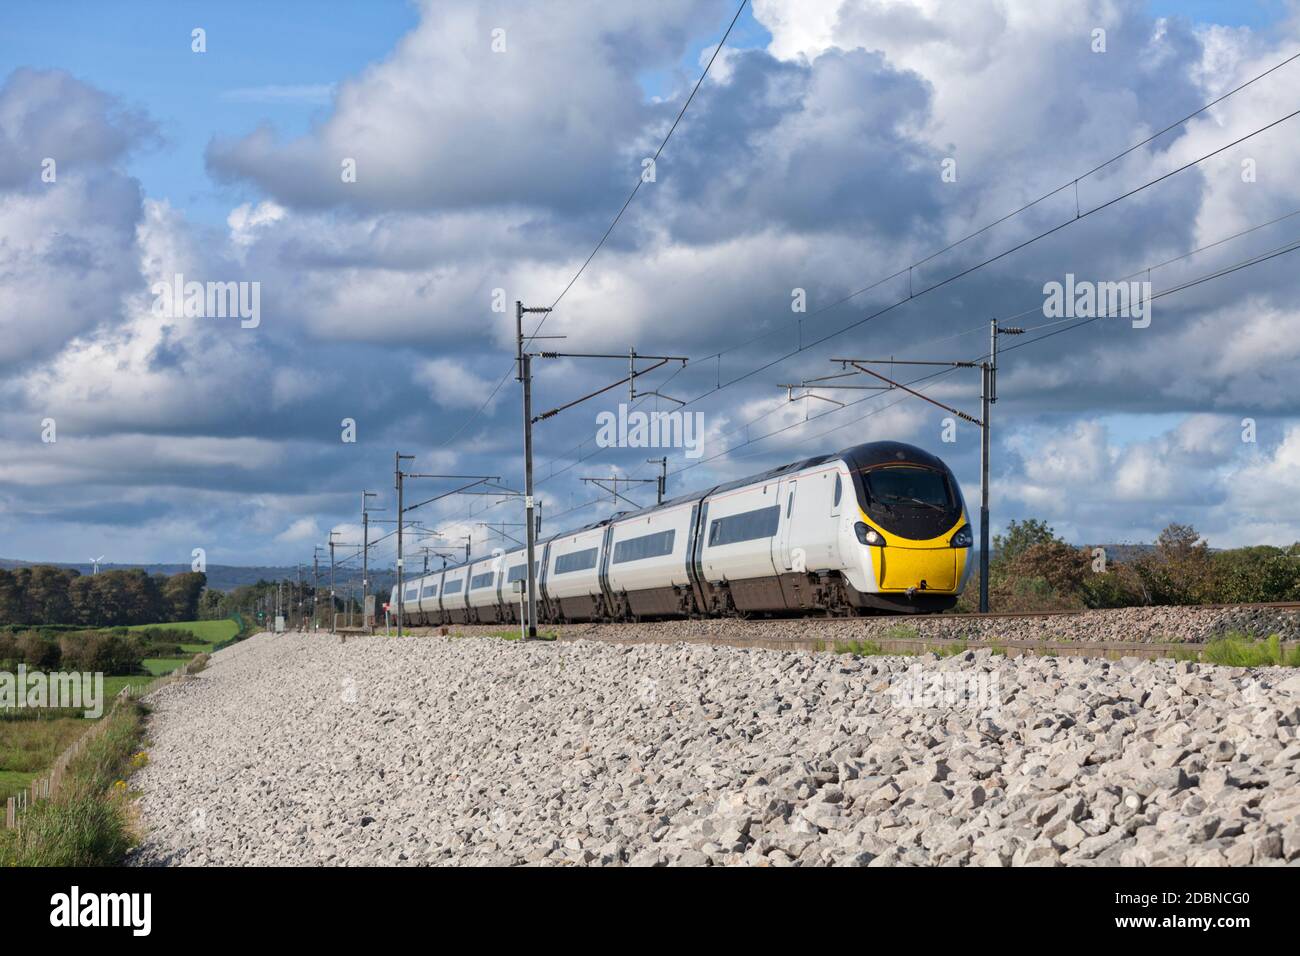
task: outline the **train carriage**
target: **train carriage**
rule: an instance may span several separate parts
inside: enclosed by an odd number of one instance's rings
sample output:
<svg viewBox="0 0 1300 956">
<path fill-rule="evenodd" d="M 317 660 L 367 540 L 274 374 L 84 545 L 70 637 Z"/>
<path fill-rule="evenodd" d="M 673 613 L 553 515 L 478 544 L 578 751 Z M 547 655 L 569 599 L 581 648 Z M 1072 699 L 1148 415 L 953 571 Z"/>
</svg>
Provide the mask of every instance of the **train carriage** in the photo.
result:
<svg viewBox="0 0 1300 956">
<path fill-rule="evenodd" d="M 516 582 L 526 581 L 527 576 L 526 572 L 527 564 L 524 548 L 516 548 L 504 553 L 502 561 L 503 574 L 499 576 L 499 582 L 497 590 L 498 602 L 501 609 L 501 620 L 517 624 L 520 620 L 519 602 L 520 594 L 515 590 Z M 534 563 L 539 575 L 542 562 L 536 558 L 536 554 L 541 554 L 542 546 L 537 544 Z"/>
<path fill-rule="evenodd" d="M 419 624 L 431 624 L 436 622 L 440 616 L 439 597 L 441 573 L 422 577 L 419 581 L 419 593 L 417 610 Z"/>
<path fill-rule="evenodd" d="M 546 594 L 555 620 L 586 620 L 612 617 L 609 598 L 602 584 L 602 561 L 607 548 L 606 537 L 610 522 L 606 520 L 578 531 L 549 539 L 549 557 L 546 574 Z"/>
<path fill-rule="evenodd" d="M 468 576 L 468 569 L 463 566 L 458 567 L 449 567 L 443 574 L 441 601 L 441 613 L 442 623 L 465 623 L 469 621 L 468 608 L 465 602 Z"/>
<path fill-rule="evenodd" d="M 616 615 L 625 618 L 662 617 L 689 614 L 694 604 L 686 561 L 689 547 L 692 516 L 697 499 L 679 500 L 622 517 L 612 523 L 606 581 Z"/>
<path fill-rule="evenodd" d="M 417 609 L 418 605 L 420 589 L 418 580 L 404 581 L 403 588 L 402 601 L 404 608 L 410 608 Z"/>
<path fill-rule="evenodd" d="M 536 542 L 539 616 L 543 621 L 618 620 L 707 615 L 848 614 L 873 611 L 934 612 L 953 606 L 970 577 L 972 537 L 963 496 L 950 468 L 937 457 L 912 445 L 888 441 L 858 445 L 837 453 L 810 458 L 611 518 Z M 420 616 L 452 623 L 518 621 L 515 581 L 526 578 L 523 548 L 450 568 L 426 580 L 438 589 L 436 614 L 419 584 L 407 586 L 406 601 Z"/>
</svg>

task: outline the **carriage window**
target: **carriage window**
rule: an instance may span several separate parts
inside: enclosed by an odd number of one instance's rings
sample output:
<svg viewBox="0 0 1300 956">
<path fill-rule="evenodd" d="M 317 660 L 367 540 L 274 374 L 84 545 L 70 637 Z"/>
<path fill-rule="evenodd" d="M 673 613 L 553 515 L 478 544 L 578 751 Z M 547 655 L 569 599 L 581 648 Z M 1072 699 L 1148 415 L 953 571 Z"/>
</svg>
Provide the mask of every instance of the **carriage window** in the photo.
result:
<svg viewBox="0 0 1300 956">
<path fill-rule="evenodd" d="M 406 588 L 404 600 L 407 601 L 411 601 L 416 600 L 418 593 L 418 587 Z"/>
<path fill-rule="evenodd" d="M 558 574 L 591 569 L 595 567 L 597 562 L 598 548 L 592 548 L 557 556 L 554 572 Z"/>
<path fill-rule="evenodd" d="M 437 590 L 437 583 L 424 586 L 422 596 L 424 598 L 436 596 Z"/>
<path fill-rule="evenodd" d="M 478 589 L 493 586 L 496 574 L 492 571 L 489 571 L 472 577 L 471 584 L 471 589 Z"/>
<path fill-rule="evenodd" d="M 462 589 L 463 583 L 463 579 L 457 579 L 446 582 L 443 592 L 444 596 L 454 593 L 459 593 Z"/>
<path fill-rule="evenodd" d="M 619 563 L 640 560 L 652 557 L 672 554 L 675 535 L 675 530 L 670 530 L 646 535 L 614 543 L 613 563 Z"/>
<path fill-rule="evenodd" d="M 522 563 L 509 568 L 506 583 L 514 583 L 512 582 L 523 580 L 525 576 L 526 567 L 526 563 Z M 534 564 L 535 573 L 540 573 L 540 561 L 535 561 Z"/>
<path fill-rule="evenodd" d="M 779 523 L 780 509 L 778 504 L 764 508 L 718 519 L 711 521 L 708 542 L 709 547 L 769 537 L 775 534 Z"/>
</svg>

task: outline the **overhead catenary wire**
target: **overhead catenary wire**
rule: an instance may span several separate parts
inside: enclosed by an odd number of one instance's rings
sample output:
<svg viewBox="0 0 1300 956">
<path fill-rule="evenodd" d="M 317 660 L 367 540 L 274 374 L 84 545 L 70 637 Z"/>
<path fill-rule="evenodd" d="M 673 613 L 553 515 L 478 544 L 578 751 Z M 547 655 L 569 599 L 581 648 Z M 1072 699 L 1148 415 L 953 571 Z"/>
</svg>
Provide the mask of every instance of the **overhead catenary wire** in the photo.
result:
<svg viewBox="0 0 1300 956">
<path fill-rule="evenodd" d="M 560 303 L 574 286 L 606 242 L 634 200 L 645 180 L 642 175 L 638 175 L 636 183 L 607 228 L 598 240 L 594 247 L 562 289 L 531 333 L 526 336 L 523 348 L 528 348 L 540 331 L 550 314 Z M 655 152 L 652 159 L 657 162 L 695 97 L 730 35 L 749 0 L 741 0 L 719 43 Z M 480 417 L 515 371 L 513 361 L 485 400 L 439 447 L 444 447 L 452 442 Z"/>
<path fill-rule="evenodd" d="M 1153 272 L 1256 232 L 1300 215 L 1300 208 L 1218 238 L 1188 251 L 1139 268 L 1121 277 L 1118 282 Z M 736 445 L 718 454 L 671 473 L 677 474 L 704 462 L 715 460 L 730 452 L 824 417 L 834 412 L 828 412 L 821 415 L 811 416 L 800 422 L 790 424 L 776 431 Z M 769 409 L 722 433 L 719 437 L 723 438 L 746 430 L 789 405 L 788 399 L 776 399 Z M 909 344 L 906 349 L 917 348 L 943 341 L 955 339 L 977 331 L 987 331 L 987 322 L 965 330 Z M 1090 324 L 1095 318 L 1080 323 L 1072 318 L 1054 320 L 1026 328 L 1027 332 L 1069 323 Z M 1041 303 L 1020 312 L 999 317 L 999 321 L 1010 321 L 1041 312 L 1043 307 Z M 559 474 L 607 449 L 598 448 L 590 455 L 580 457 L 555 474 Z M 1257 257 L 1252 257 L 1227 270 L 1231 272 L 1255 263 Z M 949 374 L 949 370 L 942 373 L 923 376 L 912 381 L 922 382 Z M 846 403 L 846 408 L 855 406 L 880 396 L 867 396 L 861 399 Z M 1036 338 L 1022 341 L 1004 350 L 1010 351 L 1039 340 Z M 1289 243 L 1279 248 L 1281 252 L 1290 251 Z M 553 519 L 577 509 L 548 516 Z M 489 510 L 496 505 L 490 505 L 470 516 Z M 1264 254 L 1265 258 L 1272 258 L 1276 251 Z M 595 499 L 582 508 L 598 502 L 602 499 Z M 1178 286 L 1170 291 L 1179 291 L 1185 286 Z M 1218 277 L 1218 273 L 1212 273 L 1210 278 Z M 893 407 L 895 403 L 891 403 L 884 408 Z M 1162 297 L 1169 292 L 1161 292 Z"/>
<path fill-rule="evenodd" d="M 807 319 L 831 310 L 893 279 L 898 278 L 1004 223 L 1044 201 L 1068 189 L 1190 120 L 1299 58 L 1299 51 L 1195 110 L 1183 116 L 1142 140 L 1130 146 L 1070 180 L 931 253 L 863 287 L 849 293 L 809 313 Z M 789 331 L 788 327 L 771 330 L 745 341 L 702 357 L 696 362 L 703 362 L 722 356 L 779 333 Z"/>
<path fill-rule="evenodd" d="M 955 273 L 918 290 L 910 290 L 907 295 L 805 345 L 801 343 L 793 350 L 706 391 L 683 403 L 684 407 L 749 378 L 794 356 L 824 343 L 894 310 L 922 296 L 946 286 L 1089 217 L 1195 166 L 1280 124 L 1300 115 L 1300 110 L 1296 110 L 1138 186 L 1120 194 Z"/>
<path fill-rule="evenodd" d="M 1250 257 L 1235 264 L 1150 295 L 1144 301 L 1149 302 L 1165 297 L 1299 250 L 1300 237 L 1273 250 Z M 680 468 L 669 474 L 680 474 L 723 456 L 742 457 L 733 455 L 737 450 L 811 423 L 837 414 L 845 409 L 877 399 L 881 395 L 868 395 L 816 416 L 789 424 Z M 1115 317 L 1116 313 L 1109 312 L 1086 318 L 1057 320 L 1035 328 L 1041 328 L 1066 322 L 1074 323 L 1027 340 L 1023 340 L 999 350 L 1000 355 L 1095 322 L 1101 319 Z M 918 377 L 904 384 L 910 385 L 941 378 L 955 372 L 957 368 L 948 368 Z M 827 434 L 891 407 L 907 398 L 903 397 L 879 409 L 836 426 L 823 434 Z M 978 361 L 978 355 L 969 361 Z"/>
<path fill-rule="evenodd" d="M 1088 217 L 1188 169 L 1300 114 L 1297 110 L 1216 149 L 1085 211 L 1077 209 L 1074 216 L 997 254 L 919 290 L 910 288 L 907 296 L 844 327 L 805 344 L 801 341 L 795 349 L 725 382 L 719 381 L 716 386 L 682 404 L 684 408 L 770 368 L 885 314 L 913 299 L 947 285 L 1059 231 L 1072 223 Z M 1300 57 L 1300 53 L 1296 53 L 1109 158 L 1057 188 L 895 272 L 813 311 L 799 322 L 821 315 L 884 283 L 908 273 L 956 247 L 1103 169 L 1216 105 Z M 696 360 L 696 366 L 788 330 L 787 325 Z M 561 475 L 579 462 L 573 462 L 557 473 Z M 669 377 L 668 382 L 683 370 L 678 369 Z M 552 467 L 549 478 L 557 474 Z"/>
<path fill-rule="evenodd" d="M 1074 216 L 1009 248 L 978 262 L 920 290 L 910 289 L 908 296 L 804 345 L 801 341 L 799 347 L 724 383 L 720 379 L 717 386 L 683 403 L 681 407 L 691 405 L 724 389 L 745 380 L 794 356 L 824 343 L 829 340 L 893 310 L 915 298 L 947 285 L 1065 228 L 1072 223 L 1088 217 L 1147 189 L 1280 124 L 1300 115 L 1299 109 L 1188 162 L 1085 211 L 1077 209 Z M 855 297 L 934 259 L 946 252 L 981 234 L 1050 197 L 1103 169 L 1216 105 L 1300 57 L 1300 53 L 1296 53 L 1268 69 L 1260 73 L 1140 141 L 1100 163 L 1066 183 L 988 224 L 972 232 L 902 269 L 871 284 L 853 292 L 815 311 L 811 315 L 816 316 L 845 303 Z M 713 62 L 722 48 L 744 6 L 743 1 L 709 63 L 683 107 L 656 154 L 657 158 L 695 95 Z M 557 298 L 556 303 L 566 294 L 594 256 L 619 220 L 642 183 L 639 177 L 636 186 L 593 252 L 584 262 L 574 277 Z M 706 356 L 704 360 L 716 358 L 775 334 L 782 330 L 775 330 L 755 337 L 745 342 Z M 461 433 L 490 403 L 509 376 L 508 372 L 490 395 L 478 412 L 465 421 L 448 442 Z M 598 449 L 590 455 L 581 457 L 558 471 L 552 466 L 550 473 L 538 482 L 539 484 L 566 472 L 579 463 L 599 454 L 602 449 Z M 472 512 L 471 516 L 482 513 L 494 506 L 489 506 L 477 512 Z M 669 376 L 669 381 L 682 370 L 678 369 Z M 536 335 L 542 326 L 540 322 L 532 334 Z M 1255 228 L 1261 228 L 1268 223 Z"/>
<path fill-rule="evenodd" d="M 750 377 L 830 340 L 904 305 L 916 298 L 966 276 L 1078 221 L 1110 207 L 1237 145 L 1300 114 L 1297 110 L 1139 185 L 1000 252 L 920 290 L 911 290 L 908 295 L 815 340 L 730 380 L 704 392 L 682 403 L 679 409 L 692 405 Z M 1147 268 L 1155 269 L 1217 245 L 1296 215 L 1300 210 L 1273 219 L 1209 245 Z M 547 478 L 563 473 L 598 453 L 573 461 L 558 472 L 552 471 Z"/>
</svg>

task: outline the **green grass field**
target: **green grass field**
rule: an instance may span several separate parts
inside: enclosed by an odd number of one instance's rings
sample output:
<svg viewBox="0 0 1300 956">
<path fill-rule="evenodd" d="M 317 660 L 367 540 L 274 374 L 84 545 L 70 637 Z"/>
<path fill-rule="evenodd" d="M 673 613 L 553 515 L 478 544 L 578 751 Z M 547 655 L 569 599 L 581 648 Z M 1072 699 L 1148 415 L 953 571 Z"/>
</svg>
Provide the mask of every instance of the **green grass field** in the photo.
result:
<svg viewBox="0 0 1300 956">
<path fill-rule="evenodd" d="M 142 631 L 152 629 L 168 629 L 189 631 L 196 639 L 195 645 L 184 645 L 187 650 L 192 646 L 196 649 L 195 653 L 203 651 L 210 646 L 230 639 L 238 633 L 238 625 L 233 619 L 226 619 L 132 626 L 131 631 Z"/>
<path fill-rule="evenodd" d="M 189 656 L 182 658 L 145 658 L 142 663 L 152 676 L 161 676 L 169 673 L 174 669 L 189 662 L 196 653 L 211 653 L 214 646 L 230 639 L 238 633 L 238 625 L 233 619 L 215 620 L 171 623 L 162 625 L 142 625 L 129 628 L 133 631 L 147 631 L 152 628 L 163 628 L 189 631 L 195 638 L 195 642 L 180 644 L 181 649 Z"/>
<path fill-rule="evenodd" d="M 88 724 L 84 718 L 69 716 L 46 717 L 32 716 L 28 712 L 20 717 L 7 717 L 0 720 L 0 801 L 21 791 L 83 733 Z"/>
<path fill-rule="evenodd" d="M 35 719 L 28 715 L 0 714 L 0 806 L 5 797 L 17 793 L 48 767 L 88 726 L 86 718 L 58 713 Z M 228 619 L 134 626 L 131 631 L 167 628 L 187 631 L 194 636 L 194 642 L 180 645 L 186 657 L 146 658 L 142 662 L 149 675 L 105 675 L 103 692 L 105 709 L 127 684 L 141 685 L 189 663 L 196 653 L 210 653 L 214 646 L 235 636 L 238 632 L 237 622 Z"/>
<path fill-rule="evenodd" d="M 180 658 L 144 658 L 142 664 L 151 676 L 162 676 L 168 674 L 187 663 L 192 658 L 186 657 Z"/>
</svg>

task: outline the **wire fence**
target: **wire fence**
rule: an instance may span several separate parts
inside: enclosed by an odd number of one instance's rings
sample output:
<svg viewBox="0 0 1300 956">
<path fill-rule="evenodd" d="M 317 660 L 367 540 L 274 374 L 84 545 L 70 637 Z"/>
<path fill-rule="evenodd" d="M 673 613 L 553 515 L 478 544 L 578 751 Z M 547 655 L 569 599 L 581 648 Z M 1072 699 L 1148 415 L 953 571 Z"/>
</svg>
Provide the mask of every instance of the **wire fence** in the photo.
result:
<svg viewBox="0 0 1300 956">
<path fill-rule="evenodd" d="M 167 674 L 125 685 L 114 698 L 109 710 L 96 721 L 56 758 L 48 770 L 34 779 L 16 795 L 7 797 L 3 824 L 6 829 L 20 829 L 25 813 L 39 802 L 55 799 L 62 791 L 68 768 L 75 759 L 83 753 L 89 745 L 105 732 L 111 718 L 121 705 L 140 699 L 163 686 L 184 678 L 190 671 L 192 662 L 175 669 Z"/>
</svg>

